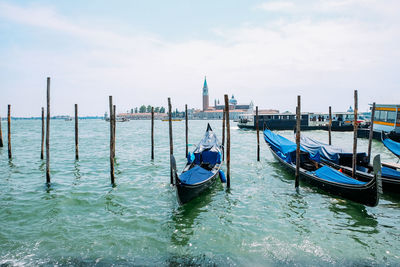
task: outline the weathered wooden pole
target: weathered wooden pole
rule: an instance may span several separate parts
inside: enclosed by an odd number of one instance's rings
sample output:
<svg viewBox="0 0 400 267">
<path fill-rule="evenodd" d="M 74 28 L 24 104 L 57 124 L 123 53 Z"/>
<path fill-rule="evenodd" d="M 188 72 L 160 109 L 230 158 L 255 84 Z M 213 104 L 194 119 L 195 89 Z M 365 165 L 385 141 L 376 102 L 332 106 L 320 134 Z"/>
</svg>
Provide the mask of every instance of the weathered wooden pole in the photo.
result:
<svg viewBox="0 0 400 267">
<path fill-rule="evenodd" d="M 185 104 L 185 129 L 186 145 L 186 152 L 185 154 L 187 158 L 188 152 L 188 117 L 187 104 Z"/>
<path fill-rule="evenodd" d="M 42 112 L 41 116 L 42 114 L 41 121 L 42 125 L 41 144 L 41 153 L 40 158 L 43 159 L 44 159 L 44 148 L 45 132 L 45 128 L 44 111 L 44 107 L 42 107 Z"/>
<path fill-rule="evenodd" d="M 3 147 L 2 130 L 1 123 L 1 115 L 0 117 L 0 147 Z"/>
<path fill-rule="evenodd" d="M 8 108 L 8 115 L 7 119 L 8 123 L 8 158 L 10 159 L 12 158 L 11 145 L 11 106 L 9 103 Z"/>
<path fill-rule="evenodd" d="M 230 188 L 230 127 L 229 110 L 229 106 L 228 95 L 226 94 L 224 95 L 225 101 L 225 113 L 226 119 L 227 137 L 227 146 L 226 153 L 227 175 L 227 188 Z"/>
<path fill-rule="evenodd" d="M 46 131 L 46 183 L 49 184 L 50 184 L 50 77 L 47 77 L 47 104 Z"/>
<path fill-rule="evenodd" d="M 354 179 L 356 173 L 357 155 L 357 134 L 358 124 L 357 120 L 358 106 L 358 97 L 357 90 L 354 90 L 354 120 L 353 124 L 354 128 L 353 147 L 353 151 L 352 168 L 352 175 Z"/>
<path fill-rule="evenodd" d="M 225 158 L 225 118 L 226 114 L 225 109 L 224 107 L 223 111 L 222 128 L 222 155 L 223 157 L 222 159 L 224 162 Z"/>
<path fill-rule="evenodd" d="M 297 97 L 296 120 L 296 146 L 297 144 L 296 151 L 296 161 L 295 180 L 295 188 L 298 188 L 299 186 L 299 179 L 300 159 L 300 137 L 301 117 L 301 98 L 299 94 Z"/>
<path fill-rule="evenodd" d="M 373 102 L 372 110 L 371 114 L 371 118 L 369 134 L 368 152 L 368 162 L 370 162 L 371 156 L 372 139 L 373 137 L 373 128 L 375 113 L 375 102 Z"/>
<path fill-rule="evenodd" d="M 332 144 L 331 139 L 331 133 L 332 121 L 332 117 L 331 106 L 329 106 L 329 122 L 328 126 L 329 136 L 329 145 L 331 145 Z"/>
<path fill-rule="evenodd" d="M 116 148 L 116 105 L 113 105 L 113 140 L 114 138 L 113 143 L 113 158 L 115 162 L 115 156 L 116 156 L 115 152 Z"/>
<path fill-rule="evenodd" d="M 259 121 L 258 110 L 258 106 L 256 106 L 256 123 L 257 139 L 257 161 L 260 161 L 260 148 L 259 131 Z"/>
<path fill-rule="evenodd" d="M 109 102 L 110 120 L 110 168 L 111 184 L 115 184 L 114 169 L 114 132 L 113 125 L 114 127 L 113 118 L 113 111 L 112 96 L 109 96 Z"/>
<path fill-rule="evenodd" d="M 174 184 L 173 177 L 172 160 L 171 154 L 172 156 L 173 154 L 173 144 L 172 127 L 172 111 L 171 100 L 172 99 L 168 98 L 168 107 L 169 113 L 168 111 L 169 121 L 169 134 L 170 152 L 170 184 Z"/>
<path fill-rule="evenodd" d="M 154 107 L 152 107 L 151 114 L 151 160 L 154 160 Z"/>
<path fill-rule="evenodd" d="M 78 142 L 79 144 L 78 135 L 78 106 L 79 105 L 75 104 L 75 159 L 78 160 L 79 160 L 79 149 Z"/>
</svg>

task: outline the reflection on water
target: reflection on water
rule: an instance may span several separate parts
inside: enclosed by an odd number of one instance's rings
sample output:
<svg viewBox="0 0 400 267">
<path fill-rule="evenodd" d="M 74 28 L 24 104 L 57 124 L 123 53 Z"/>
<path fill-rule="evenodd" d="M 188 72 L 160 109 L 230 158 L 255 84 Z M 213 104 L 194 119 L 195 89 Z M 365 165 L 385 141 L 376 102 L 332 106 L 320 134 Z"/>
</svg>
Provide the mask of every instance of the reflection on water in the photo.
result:
<svg viewBox="0 0 400 267">
<path fill-rule="evenodd" d="M 198 216 L 202 213 L 208 211 L 207 207 L 211 202 L 213 200 L 213 196 L 217 191 L 222 190 L 222 186 L 218 179 L 211 187 L 206 190 L 198 197 L 187 203 L 183 205 L 179 205 L 173 212 L 171 217 L 173 222 L 172 226 L 171 243 L 176 246 L 180 246 L 183 247 L 188 245 L 191 237 L 193 233 L 193 225 Z"/>
<path fill-rule="evenodd" d="M 330 206 L 329 205 L 329 210 L 333 212 L 334 216 L 341 222 L 341 226 L 349 230 L 364 233 L 370 234 L 374 234 L 378 233 L 377 227 L 378 223 L 375 217 L 369 214 L 365 206 L 360 204 L 349 201 L 345 201 L 343 202 L 332 202 Z"/>
</svg>

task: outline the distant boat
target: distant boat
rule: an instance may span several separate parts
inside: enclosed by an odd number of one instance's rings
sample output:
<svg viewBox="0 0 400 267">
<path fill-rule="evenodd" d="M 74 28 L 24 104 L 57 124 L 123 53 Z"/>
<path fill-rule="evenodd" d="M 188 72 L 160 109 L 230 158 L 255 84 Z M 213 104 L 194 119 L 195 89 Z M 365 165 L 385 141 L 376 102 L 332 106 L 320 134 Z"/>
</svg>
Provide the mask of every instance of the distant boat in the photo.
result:
<svg viewBox="0 0 400 267">
<path fill-rule="evenodd" d="M 172 119 L 172 121 L 182 121 L 182 119 Z M 162 121 L 169 121 L 169 119 L 162 119 Z"/>
<path fill-rule="evenodd" d="M 116 122 L 125 122 L 129 121 L 129 119 L 124 117 L 116 117 Z"/>
<path fill-rule="evenodd" d="M 175 178 L 176 190 L 179 202 L 183 204 L 188 202 L 199 195 L 208 188 L 216 181 L 218 176 L 222 175 L 221 179 L 222 181 L 224 176 L 221 172 L 221 145 L 208 123 L 205 135 L 196 148 L 193 153 L 189 153 L 187 164 L 180 175 L 177 174 L 176 168 L 176 164 L 173 154 L 171 157 L 173 173 Z"/>
<path fill-rule="evenodd" d="M 281 113 L 259 114 L 259 129 L 282 130 L 293 130 L 296 124 L 296 114 L 285 112 L 286 113 Z M 302 113 L 301 118 L 301 123 L 302 131 L 307 130 L 328 130 L 329 118 L 329 114 L 321 113 Z M 344 112 L 334 112 L 332 115 L 332 120 L 331 131 L 355 131 L 352 122 L 354 117 L 354 113 Z M 256 129 L 256 114 L 241 114 L 239 116 L 238 127 L 242 129 Z M 361 117 L 358 121 L 360 127 L 366 127 L 365 122 Z"/>
<path fill-rule="evenodd" d="M 125 122 L 129 121 L 129 119 L 124 117 L 116 117 L 116 122 Z M 107 116 L 105 119 L 106 122 L 109 122 L 110 120 L 109 116 L 108 118 Z"/>
</svg>

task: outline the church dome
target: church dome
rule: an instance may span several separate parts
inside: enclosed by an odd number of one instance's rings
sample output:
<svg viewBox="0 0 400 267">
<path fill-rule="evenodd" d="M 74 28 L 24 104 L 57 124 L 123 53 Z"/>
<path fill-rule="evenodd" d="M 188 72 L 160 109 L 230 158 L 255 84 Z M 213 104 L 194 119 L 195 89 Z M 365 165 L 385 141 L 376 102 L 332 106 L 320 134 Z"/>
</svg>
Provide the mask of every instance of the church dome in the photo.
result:
<svg viewBox="0 0 400 267">
<path fill-rule="evenodd" d="M 237 104 L 237 100 L 233 97 L 235 96 L 233 94 L 232 97 L 229 101 L 230 104 L 235 105 Z"/>
</svg>

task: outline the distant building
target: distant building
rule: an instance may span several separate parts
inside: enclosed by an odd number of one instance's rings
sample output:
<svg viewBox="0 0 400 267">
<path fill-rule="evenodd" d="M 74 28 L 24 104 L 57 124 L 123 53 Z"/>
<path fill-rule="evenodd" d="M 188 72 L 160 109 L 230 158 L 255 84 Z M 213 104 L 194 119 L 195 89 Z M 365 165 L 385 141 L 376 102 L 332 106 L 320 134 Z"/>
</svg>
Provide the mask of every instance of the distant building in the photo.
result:
<svg viewBox="0 0 400 267">
<path fill-rule="evenodd" d="M 209 94 L 207 82 L 205 77 L 202 91 L 203 99 L 203 109 L 195 111 L 192 116 L 193 119 L 222 119 L 225 106 L 224 104 L 220 104 L 220 100 L 214 99 L 214 106 L 212 107 L 209 106 Z M 252 101 L 248 104 L 237 104 L 238 102 L 232 94 L 232 96 L 229 101 L 230 119 L 237 120 L 240 114 L 253 113 L 254 105 Z"/>
<path fill-rule="evenodd" d="M 203 111 L 206 111 L 209 107 L 209 101 L 208 88 L 207 84 L 206 77 L 205 78 L 203 88 Z"/>
</svg>

